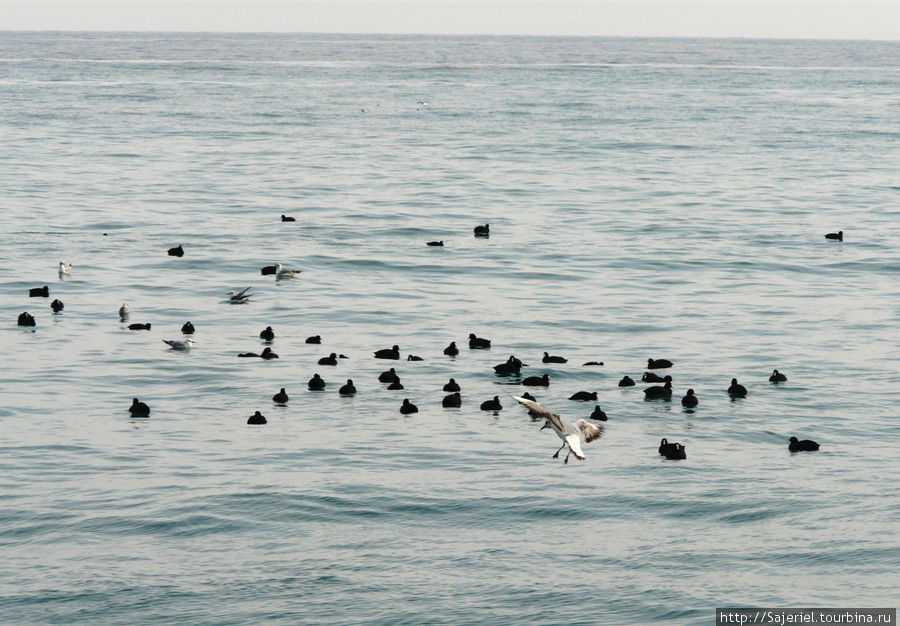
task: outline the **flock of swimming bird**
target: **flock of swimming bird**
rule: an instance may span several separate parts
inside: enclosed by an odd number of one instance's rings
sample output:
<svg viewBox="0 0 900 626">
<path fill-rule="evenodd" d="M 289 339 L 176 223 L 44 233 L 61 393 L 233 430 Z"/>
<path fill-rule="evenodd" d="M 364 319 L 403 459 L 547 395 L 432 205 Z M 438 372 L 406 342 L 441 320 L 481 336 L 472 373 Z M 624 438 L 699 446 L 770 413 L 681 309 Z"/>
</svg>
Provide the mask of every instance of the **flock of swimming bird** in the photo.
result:
<svg viewBox="0 0 900 626">
<path fill-rule="evenodd" d="M 563 442 L 552 458 L 557 459 L 561 451 L 568 448 L 564 463 L 573 455 L 579 460 L 585 459 L 581 445 L 599 439 L 603 433 L 603 426 L 592 422 L 604 422 L 609 419 L 598 404 L 588 418 L 569 423 L 542 405 L 530 394 L 526 392 L 519 396 L 512 396 L 533 418 L 545 420 L 540 430 L 551 428 Z M 653 370 L 669 369 L 674 365 L 670 360 L 649 358 L 641 382 L 662 384 L 643 388 L 645 401 L 672 401 L 672 375 L 659 376 Z M 521 377 L 521 368 L 529 366 L 512 354 L 506 361 L 493 367 L 495 375 Z M 685 445 L 662 438 L 658 450 L 659 454 L 670 460 L 687 459 Z M 449 393 L 441 400 L 444 408 L 456 408 L 462 405 L 461 388 L 454 378 L 450 378 L 442 390 Z M 274 275 L 278 280 L 298 277 L 302 270 L 286 269 L 279 263 L 261 268 L 261 275 Z M 816 451 L 820 448 L 817 442 L 791 436 L 788 446 L 790 452 Z M 380 373 L 378 380 L 390 390 L 404 390 L 394 367 Z M 244 304 L 252 301 L 251 286 L 242 290 L 228 292 L 226 302 L 232 304 Z M 134 397 L 128 413 L 134 418 L 149 418 L 151 411 L 150 406 Z M 374 351 L 374 359 L 401 360 L 399 345 Z M 529 387 L 549 387 L 549 374 L 521 378 L 521 385 Z M 491 340 L 470 333 L 467 346 L 472 350 L 491 349 Z M 749 391 L 733 377 L 726 393 L 733 399 L 746 397 Z M 162 340 L 174 350 L 188 351 L 195 345 L 191 337 L 175 340 Z M 268 345 L 260 353 L 246 352 L 236 355 L 242 358 L 278 359 L 278 355 Z M 699 401 L 693 389 L 688 389 L 680 402 L 687 411 L 698 407 Z M 316 372 L 307 384 L 309 391 L 324 391 L 328 383 Z M 347 356 L 333 352 L 317 361 L 317 365 L 334 366 Z M 503 409 L 498 395 L 480 405 L 480 410 L 496 412 Z M 597 392 L 578 391 L 568 399 L 575 401 L 597 401 Z M 29 312 L 22 312 L 18 317 L 17 326 L 34 327 L 37 321 Z M 358 392 L 351 378 L 337 390 L 340 396 L 353 396 Z M 405 397 L 399 409 L 402 415 L 418 413 L 418 408 Z M 560 364 L 569 362 L 566 358 L 544 352 L 540 362 Z M 50 297 L 49 285 L 29 289 L 29 297 Z M 491 236 L 489 223 L 474 227 L 474 237 L 485 238 Z M 272 397 L 274 404 L 285 405 L 290 399 L 284 387 Z M 258 336 L 270 345 L 275 339 L 274 329 L 268 325 Z M 246 422 L 251 425 L 267 424 L 266 417 L 257 410 Z M 61 280 L 71 275 L 72 265 L 59 261 L 58 272 Z M 443 351 L 444 355 L 453 357 L 460 354 L 456 342 L 452 340 Z M 787 376 L 775 369 L 769 379 L 772 384 L 787 382 Z M 125 303 L 119 309 L 120 321 L 126 322 L 130 314 L 129 304 Z M 127 325 L 129 330 L 151 330 L 151 323 L 134 323 Z M 618 383 L 619 388 L 635 386 L 636 382 L 626 374 Z M 61 312 L 65 305 L 58 299 L 54 299 L 50 306 L 54 314 Z M 169 256 L 184 257 L 183 245 L 167 250 Z M 189 320 L 181 328 L 183 335 L 192 335 L 196 330 Z M 826 239 L 843 241 L 843 231 L 825 234 Z M 308 344 L 322 344 L 322 336 L 314 335 L 304 341 Z M 407 361 L 422 361 L 422 357 L 409 353 Z M 281 222 L 295 222 L 295 218 L 281 214 Z M 583 366 L 603 366 L 601 361 L 588 361 Z M 444 246 L 443 241 L 428 241 L 427 246 Z"/>
</svg>

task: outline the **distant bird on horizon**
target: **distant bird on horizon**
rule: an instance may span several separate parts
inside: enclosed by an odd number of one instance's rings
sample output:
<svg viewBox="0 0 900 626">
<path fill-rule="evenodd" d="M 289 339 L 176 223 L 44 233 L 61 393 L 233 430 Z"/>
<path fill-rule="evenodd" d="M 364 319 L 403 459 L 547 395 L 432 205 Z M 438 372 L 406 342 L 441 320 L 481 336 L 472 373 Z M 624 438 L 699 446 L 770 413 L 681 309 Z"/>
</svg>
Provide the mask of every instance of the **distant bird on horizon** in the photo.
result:
<svg viewBox="0 0 900 626">
<path fill-rule="evenodd" d="M 126 327 L 130 330 L 151 330 L 151 323 L 133 323 Z"/>
<path fill-rule="evenodd" d="M 439 240 L 441 241 L 431 241 L 427 242 L 427 246 L 438 247 L 443 247 L 444 245 L 443 240 Z"/>
<path fill-rule="evenodd" d="M 522 397 L 512 396 L 515 400 L 527 408 L 532 416 L 545 419 L 545 424 L 539 429 L 552 428 L 559 438 L 563 441 L 563 445 L 555 453 L 552 458 L 556 459 L 564 448 L 568 446 L 569 450 L 563 462 L 568 463 L 569 455 L 574 454 L 577 460 L 584 460 L 584 455 L 581 446 L 581 442 L 588 443 L 600 438 L 603 433 L 603 427 L 591 423 L 581 419 L 573 423 L 564 423 L 559 416 L 537 402 Z"/>
</svg>

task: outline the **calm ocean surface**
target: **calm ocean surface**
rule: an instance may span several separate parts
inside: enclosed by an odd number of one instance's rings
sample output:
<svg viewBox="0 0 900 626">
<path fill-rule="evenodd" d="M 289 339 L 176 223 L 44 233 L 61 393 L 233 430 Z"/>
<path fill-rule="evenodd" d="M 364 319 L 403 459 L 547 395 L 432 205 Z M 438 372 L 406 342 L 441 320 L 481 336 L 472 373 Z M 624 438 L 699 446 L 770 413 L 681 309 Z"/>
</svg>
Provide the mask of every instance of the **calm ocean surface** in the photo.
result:
<svg viewBox="0 0 900 626">
<path fill-rule="evenodd" d="M 13 624 L 508 623 L 711 624 L 715 606 L 897 606 L 900 557 L 900 367 L 900 43 L 536 38 L 12 33 L 0 33 L 0 344 L 4 353 L 0 395 L 0 622 Z M 522 388 L 490 370 L 513 353 L 552 379 L 537 399 L 570 420 L 586 417 L 595 404 L 567 401 L 576 390 L 596 391 L 609 419 L 604 436 L 568 466 L 550 458 L 560 441 L 511 400 Z M 643 402 L 641 389 L 615 386 L 625 373 L 638 380 L 650 356 L 673 359 L 674 402 Z M 237 352 L 262 350 L 258 332 L 273 325 L 278 360 L 237 359 Z M 462 409 L 441 409 L 442 386 L 452 375 L 463 387 Z M 376 362 L 371 351 L 396 344 L 424 362 Z M 259 267 L 276 262 L 305 270 L 299 280 L 274 282 Z M 188 319 L 198 328 L 190 354 L 166 349 Z M 687 445 L 687 461 L 666 461 L 656 453 L 661 436 Z M 257 297 L 244 307 L 222 304 L 226 291 L 252 285 Z M 151 332 L 127 331 L 116 315 L 122 301 L 132 307 L 130 322 L 152 322 Z M 820 441 L 819 453 L 789 454 L 790 435 Z M 130 420 L 126 409 L 135 395 L 153 407 L 150 420 Z M 406 389 L 389 392 L 376 376 L 395 364 Z M 731 402 L 725 390 L 734 376 L 749 388 L 748 398 Z M 466 349 L 469 332 L 494 340 L 490 352 Z M 695 413 L 684 412 L 678 400 L 692 386 L 701 400 Z M 540 367 L 543 350 L 569 357 L 568 364 Z M 349 356 L 335 368 L 315 364 L 332 350 Z M 305 390 L 315 371 L 330 383 L 323 394 Z M 35 332 L 14 325 L 22 310 L 37 317 Z M 478 410 L 494 394 L 505 404 L 498 415 Z M 51 299 L 27 298 L 28 287 L 50 285 Z M 336 394 L 348 377 L 360 391 L 353 399 Z M 403 397 L 420 406 L 416 416 L 398 414 Z M 490 222 L 491 239 L 474 239 L 472 227 Z M 75 264 L 71 279 L 57 278 L 59 260 Z M 292 396 L 286 408 L 270 401 L 281 386 Z M 258 409 L 270 420 L 263 428 L 244 423 Z M 451 339 L 463 348 L 456 359 L 440 354 Z M 773 367 L 787 374 L 788 384 L 768 384 Z M 165 249 L 181 243 L 186 256 L 169 258 Z M 53 297 L 66 303 L 58 316 L 48 309 Z M 313 333 L 324 337 L 321 347 L 303 343 Z M 843 229 L 843 244 L 822 236 Z"/>
</svg>

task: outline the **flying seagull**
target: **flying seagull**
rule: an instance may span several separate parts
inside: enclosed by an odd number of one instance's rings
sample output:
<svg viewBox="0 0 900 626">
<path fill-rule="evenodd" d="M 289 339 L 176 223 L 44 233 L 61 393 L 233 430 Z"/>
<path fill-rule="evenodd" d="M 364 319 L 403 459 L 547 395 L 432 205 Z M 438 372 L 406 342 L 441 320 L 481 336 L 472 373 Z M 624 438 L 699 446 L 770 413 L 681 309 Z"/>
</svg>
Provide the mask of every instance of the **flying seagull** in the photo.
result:
<svg viewBox="0 0 900 626">
<path fill-rule="evenodd" d="M 246 294 L 252 287 L 252 286 L 244 289 L 239 292 L 232 291 L 228 292 L 229 302 L 234 304 L 241 303 L 248 301 L 252 294 Z"/>
<path fill-rule="evenodd" d="M 568 446 L 569 450 L 564 460 L 566 464 L 571 453 L 579 460 L 584 460 L 584 455 L 581 448 L 581 442 L 589 443 L 601 437 L 603 432 L 602 426 L 592 424 L 583 419 L 573 423 L 564 423 L 558 415 L 553 413 L 545 407 L 538 403 L 521 397 L 513 396 L 515 400 L 526 407 L 531 414 L 546 420 L 541 429 L 551 427 L 563 441 L 563 444 L 552 457 L 557 458 L 562 449 Z"/>
</svg>

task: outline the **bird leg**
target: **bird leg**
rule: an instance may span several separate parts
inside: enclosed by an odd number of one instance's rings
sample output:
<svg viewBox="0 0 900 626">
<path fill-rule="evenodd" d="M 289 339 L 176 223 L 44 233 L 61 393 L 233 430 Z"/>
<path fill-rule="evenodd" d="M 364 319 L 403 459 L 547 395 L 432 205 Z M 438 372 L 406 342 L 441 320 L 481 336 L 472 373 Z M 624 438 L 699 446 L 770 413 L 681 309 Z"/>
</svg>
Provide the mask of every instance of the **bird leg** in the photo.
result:
<svg viewBox="0 0 900 626">
<path fill-rule="evenodd" d="M 566 464 L 568 463 L 568 459 L 572 452 L 571 449 L 570 449 L 566 456 L 564 460 L 564 464 Z"/>
<path fill-rule="evenodd" d="M 566 443 L 564 443 L 556 452 L 553 456 L 552 458 L 554 459 L 558 459 L 558 456 L 561 451 L 566 445 Z"/>
</svg>

